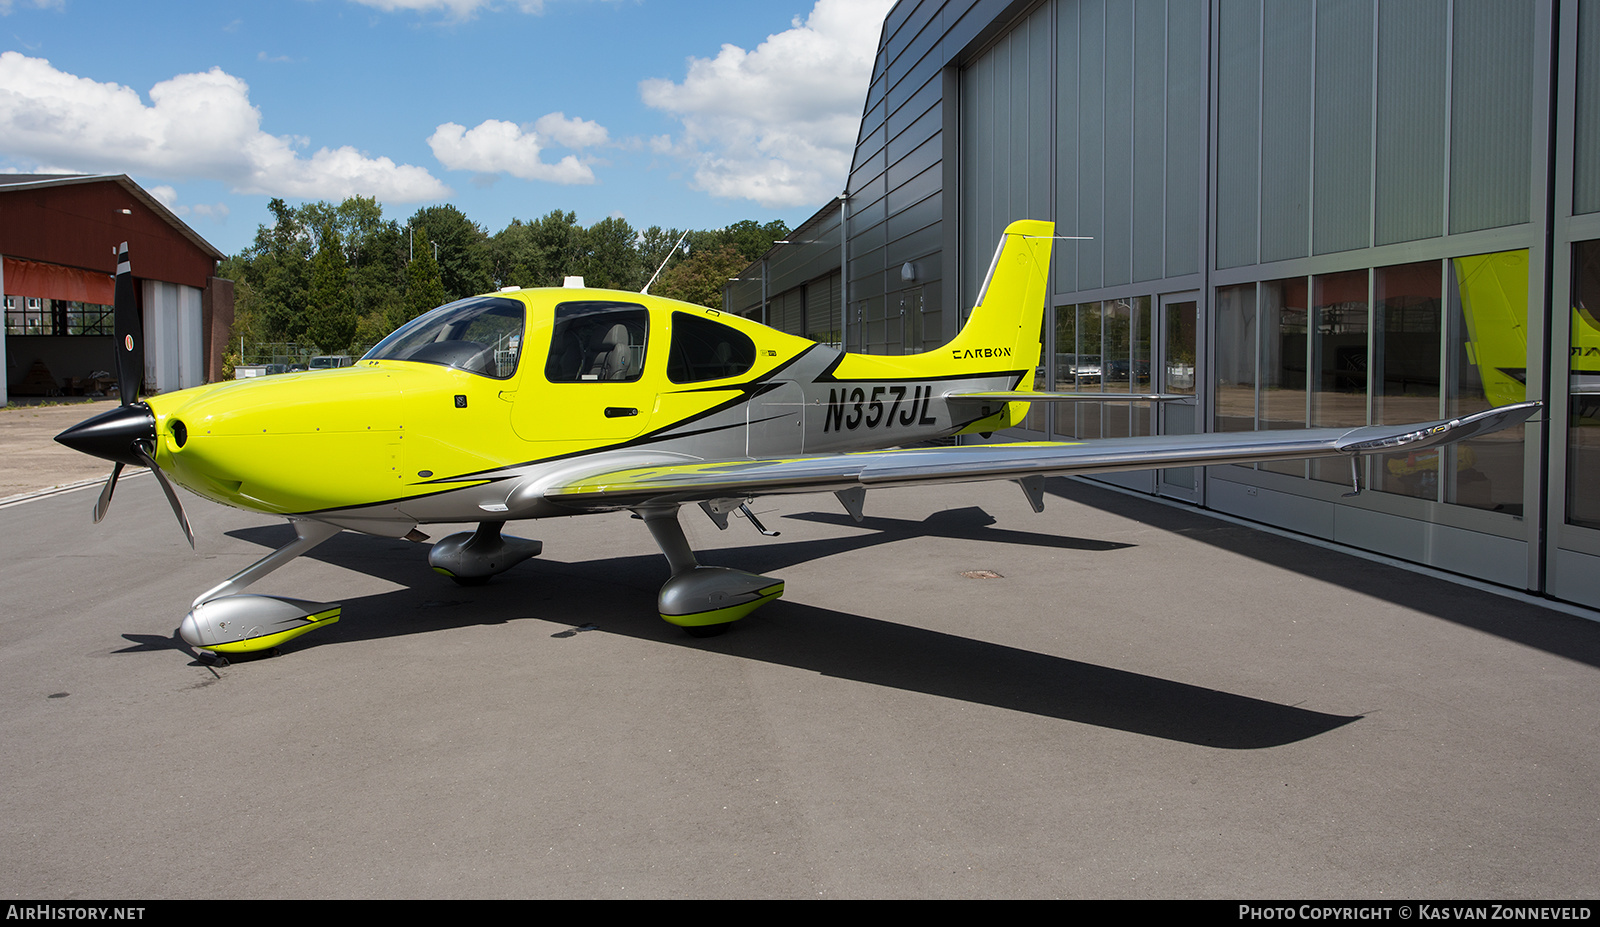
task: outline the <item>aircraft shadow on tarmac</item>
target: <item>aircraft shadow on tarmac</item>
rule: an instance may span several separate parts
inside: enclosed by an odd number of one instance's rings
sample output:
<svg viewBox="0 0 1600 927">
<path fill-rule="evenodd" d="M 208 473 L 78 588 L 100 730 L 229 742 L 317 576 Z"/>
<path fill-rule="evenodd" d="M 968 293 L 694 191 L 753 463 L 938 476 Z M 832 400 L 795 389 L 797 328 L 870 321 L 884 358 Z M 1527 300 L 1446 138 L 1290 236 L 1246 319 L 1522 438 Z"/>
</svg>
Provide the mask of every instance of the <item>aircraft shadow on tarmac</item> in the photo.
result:
<svg viewBox="0 0 1600 927">
<path fill-rule="evenodd" d="M 1377 563 L 1316 545 L 1316 538 L 1286 542 L 1284 536 L 1211 517 L 1197 509 L 1171 505 L 1079 479 L 1046 478 L 1044 492 L 1063 500 L 1108 512 L 1295 573 L 1315 581 L 1382 598 L 1408 609 L 1600 669 L 1600 622 L 1513 601 L 1385 563 Z"/>
<path fill-rule="evenodd" d="M 719 638 L 694 640 L 655 616 L 655 594 L 666 574 L 666 562 L 656 553 L 568 563 L 538 558 L 480 588 L 459 588 L 428 571 L 411 543 L 344 533 L 309 553 L 308 557 L 398 583 L 406 588 L 370 596 L 345 598 L 342 621 L 285 647 L 291 650 L 511 621 L 542 620 L 563 627 L 554 637 L 571 638 L 573 626 L 813 671 L 824 675 L 1216 748 L 1255 749 L 1285 745 L 1333 730 L 1361 717 L 1330 714 L 782 599 Z M 924 522 L 870 518 L 859 536 L 741 546 L 702 552 L 703 561 L 763 572 L 913 536 L 932 535 L 1093 551 L 1115 550 L 1129 545 L 990 528 L 994 519 L 976 507 L 937 513 Z M 231 536 L 274 548 L 286 541 L 286 527 L 269 526 L 227 532 Z M 134 645 L 120 652 L 172 649 L 193 653 L 179 640 L 126 635 Z M 541 598 L 535 614 L 529 610 L 528 591 L 537 588 Z M 788 515 L 828 523 L 829 514 Z"/>
</svg>

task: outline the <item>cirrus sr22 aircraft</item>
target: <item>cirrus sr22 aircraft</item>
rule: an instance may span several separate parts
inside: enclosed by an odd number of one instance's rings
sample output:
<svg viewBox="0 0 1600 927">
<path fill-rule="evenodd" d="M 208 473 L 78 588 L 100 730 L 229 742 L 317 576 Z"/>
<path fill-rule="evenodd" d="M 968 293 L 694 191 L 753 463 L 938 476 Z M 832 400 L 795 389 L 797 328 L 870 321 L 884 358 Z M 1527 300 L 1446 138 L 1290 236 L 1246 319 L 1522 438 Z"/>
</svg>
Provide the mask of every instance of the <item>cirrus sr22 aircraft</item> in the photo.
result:
<svg viewBox="0 0 1600 927">
<path fill-rule="evenodd" d="M 135 401 L 143 362 L 126 243 L 119 254 L 116 314 L 121 407 L 68 429 L 57 441 L 116 463 L 93 514 L 102 519 L 123 466 L 150 466 L 194 544 L 171 481 L 215 502 L 288 518 L 297 538 L 196 598 L 179 629 L 183 639 L 201 652 L 236 653 L 267 649 L 338 619 L 341 605 L 246 593 L 245 588 L 343 530 L 422 541 L 421 524 L 476 522 L 478 527 L 432 544 L 431 567 L 463 584 L 478 584 L 541 552 L 542 542 L 503 536 L 505 522 L 630 509 L 642 519 L 671 566 L 657 601 L 660 617 L 697 635 L 712 635 L 783 594 L 781 579 L 698 563 L 678 521 L 681 506 L 695 502 L 723 529 L 729 513 L 766 494 L 833 492 L 859 521 L 867 488 L 1000 479 L 1016 480 L 1040 511 L 1044 475 L 1381 453 L 1453 442 L 1524 422 L 1539 403 L 1509 404 L 1461 419 L 1406 425 L 1124 438 L 1085 442 L 903 447 L 951 435 L 993 432 L 1021 422 L 1030 402 L 1115 399 L 1103 393 L 1043 393 L 1027 390 L 1037 363 L 1053 225 L 1019 220 L 1005 230 L 971 316 L 953 341 L 933 351 L 902 357 L 851 354 L 714 310 L 641 294 L 577 288 L 512 289 L 443 305 L 396 330 L 350 368 L 211 384 Z"/>
</svg>

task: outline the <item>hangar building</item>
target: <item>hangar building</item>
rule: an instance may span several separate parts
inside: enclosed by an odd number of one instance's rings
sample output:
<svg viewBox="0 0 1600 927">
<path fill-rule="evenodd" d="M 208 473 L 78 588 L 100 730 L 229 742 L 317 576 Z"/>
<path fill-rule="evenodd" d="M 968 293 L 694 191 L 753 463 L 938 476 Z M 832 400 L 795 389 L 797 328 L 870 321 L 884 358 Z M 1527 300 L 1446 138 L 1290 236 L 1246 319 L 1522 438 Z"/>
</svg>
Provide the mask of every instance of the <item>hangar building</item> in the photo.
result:
<svg viewBox="0 0 1600 927">
<path fill-rule="evenodd" d="M 233 322 L 233 282 L 214 276 L 223 254 L 125 175 L 0 175 L 0 292 L 4 293 L 5 325 L 0 334 L 6 365 L 0 388 L 0 405 L 11 395 L 54 395 L 97 387 L 90 375 L 114 370 L 114 324 L 112 310 L 117 244 L 128 241 L 145 335 L 145 393 L 167 392 L 221 378 L 221 358 Z"/>
<path fill-rule="evenodd" d="M 1064 438 L 1392 423 L 1451 417 L 1527 397 L 1546 401 L 1538 421 L 1444 451 L 1365 460 L 1357 497 L 1346 461 L 1150 471 L 1106 478 L 1121 485 L 1368 551 L 1590 607 L 1600 606 L 1600 91 L 1600 0 L 1307 0 L 901 0 L 885 19 L 846 190 L 728 287 L 726 306 L 791 331 L 881 354 L 932 349 L 952 337 L 974 299 L 1002 228 L 1019 217 L 1054 220 L 1058 235 L 1089 239 L 1056 242 L 1039 388 L 1184 393 L 1188 398 L 1159 409 L 1108 403 L 1035 409 L 1019 438 Z"/>
</svg>

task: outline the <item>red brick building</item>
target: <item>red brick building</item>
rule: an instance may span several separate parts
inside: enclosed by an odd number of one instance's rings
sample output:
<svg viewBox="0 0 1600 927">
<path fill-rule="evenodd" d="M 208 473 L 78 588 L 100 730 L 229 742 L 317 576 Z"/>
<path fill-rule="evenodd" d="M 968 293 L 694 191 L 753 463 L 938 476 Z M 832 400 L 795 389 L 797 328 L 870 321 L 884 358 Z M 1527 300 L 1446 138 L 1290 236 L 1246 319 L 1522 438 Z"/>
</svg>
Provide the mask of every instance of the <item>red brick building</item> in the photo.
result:
<svg viewBox="0 0 1600 927">
<path fill-rule="evenodd" d="M 145 333 L 146 354 L 145 393 L 166 392 L 218 379 L 233 317 L 233 282 L 215 276 L 217 263 L 225 256 L 126 175 L 0 175 L 0 292 L 4 293 L 5 324 L 0 336 L 6 362 L 4 381 L 0 381 L 0 403 L 11 395 L 52 395 L 82 387 L 84 379 L 114 367 L 112 308 L 116 245 L 128 241 Z"/>
</svg>

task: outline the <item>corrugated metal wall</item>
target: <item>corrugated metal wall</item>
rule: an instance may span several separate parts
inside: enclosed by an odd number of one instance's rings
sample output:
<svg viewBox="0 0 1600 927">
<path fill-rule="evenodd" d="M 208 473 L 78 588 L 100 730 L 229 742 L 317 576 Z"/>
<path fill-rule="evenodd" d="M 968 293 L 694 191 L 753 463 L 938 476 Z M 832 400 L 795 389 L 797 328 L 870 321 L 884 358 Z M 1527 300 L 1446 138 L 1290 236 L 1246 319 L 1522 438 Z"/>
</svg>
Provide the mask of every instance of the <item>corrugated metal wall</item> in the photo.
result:
<svg viewBox="0 0 1600 927">
<path fill-rule="evenodd" d="M 1061 0 L 1040 6 L 967 65 L 961 73 L 963 299 L 972 302 L 1001 229 L 1016 218 L 1054 217 L 1060 235 L 1086 236 L 1091 240 L 1060 244 L 1055 250 L 1055 293 L 1072 293 L 1198 272 L 1205 137 L 1203 7 L 1193 1 L 1128 3 Z"/>
</svg>

